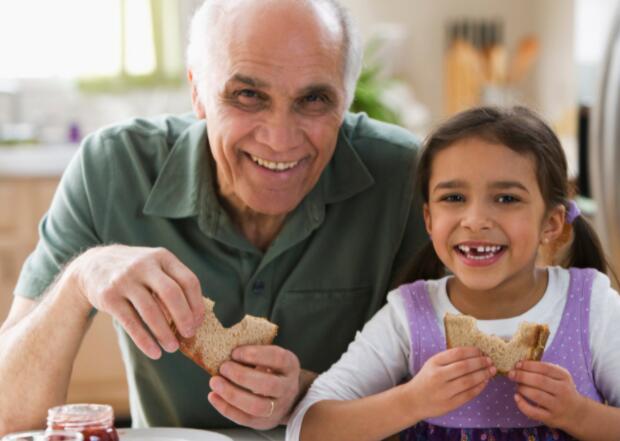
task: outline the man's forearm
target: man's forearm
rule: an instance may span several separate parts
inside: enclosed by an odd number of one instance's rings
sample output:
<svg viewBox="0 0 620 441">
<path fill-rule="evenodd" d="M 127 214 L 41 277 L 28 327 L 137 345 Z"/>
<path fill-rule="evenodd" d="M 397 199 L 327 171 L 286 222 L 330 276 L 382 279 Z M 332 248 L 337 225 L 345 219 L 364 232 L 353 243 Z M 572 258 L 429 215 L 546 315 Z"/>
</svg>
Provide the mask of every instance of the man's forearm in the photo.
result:
<svg viewBox="0 0 620 441">
<path fill-rule="evenodd" d="M 0 425 L 0 434 L 10 431 L 34 428 L 44 425 L 46 412 L 49 407 L 63 403 L 65 399 L 74 360 L 89 323 L 88 317 L 90 309 L 76 291 L 76 287 L 70 275 L 66 274 L 59 278 L 42 301 L 32 310 L 16 321 L 5 325 L 0 334 Z"/>
</svg>

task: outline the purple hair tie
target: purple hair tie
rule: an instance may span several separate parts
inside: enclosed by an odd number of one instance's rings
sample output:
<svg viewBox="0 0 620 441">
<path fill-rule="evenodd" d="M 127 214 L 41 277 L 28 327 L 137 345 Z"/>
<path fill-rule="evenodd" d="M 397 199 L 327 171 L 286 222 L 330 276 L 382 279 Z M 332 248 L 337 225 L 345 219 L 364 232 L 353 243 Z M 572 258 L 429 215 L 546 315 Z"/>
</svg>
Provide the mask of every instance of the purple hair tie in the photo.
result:
<svg viewBox="0 0 620 441">
<path fill-rule="evenodd" d="M 577 217 L 580 216 L 581 212 L 579 208 L 574 200 L 569 200 L 568 203 L 568 211 L 566 215 L 566 221 L 570 224 L 572 224 Z"/>
</svg>

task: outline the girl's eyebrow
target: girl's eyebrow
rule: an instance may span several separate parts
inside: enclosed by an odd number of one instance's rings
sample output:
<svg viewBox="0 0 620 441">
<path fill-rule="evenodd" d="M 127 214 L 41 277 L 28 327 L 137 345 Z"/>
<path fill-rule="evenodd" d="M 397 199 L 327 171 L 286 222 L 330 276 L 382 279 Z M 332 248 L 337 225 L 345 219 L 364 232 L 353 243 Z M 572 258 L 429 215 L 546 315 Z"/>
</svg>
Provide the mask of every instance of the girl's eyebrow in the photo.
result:
<svg viewBox="0 0 620 441">
<path fill-rule="evenodd" d="M 529 191 L 526 186 L 524 186 L 521 182 L 517 181 L 496 181 L 491 184 L 490 187 L 496 189 L 509 189 L 516 188 L 521 190 L 527 193 L 529 193 Z"/>
<path fill-rule="evenodd" d="M 435 191 L 445 189 L 451 189 L 458 188 L 467 187 L 467 183 L 465 181 L 456 179 L 457 180 L 441 181 L 436 184 L 432 191 Z"/>
<path fill-rule="evenodd" d="M 517 181 L 493 181 L 489 186 L 490 188 L 497 189 L 509 189 L 516 188 L 529 193 L 529 190 L 521 182 Z M 432 191 L 445 190 L 468 187 L 468 185 L 464 180 L 454 179 L 456 180 L 442 181 L 436 184 Z"/>
</svg>

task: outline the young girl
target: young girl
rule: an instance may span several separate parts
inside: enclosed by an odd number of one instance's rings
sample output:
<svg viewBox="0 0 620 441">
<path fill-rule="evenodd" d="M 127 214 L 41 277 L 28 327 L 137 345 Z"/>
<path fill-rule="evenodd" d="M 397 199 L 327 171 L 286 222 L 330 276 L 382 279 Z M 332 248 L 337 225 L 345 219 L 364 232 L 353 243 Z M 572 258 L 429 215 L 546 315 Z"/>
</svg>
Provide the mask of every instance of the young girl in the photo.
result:
<svg viewBox="0 0 620 441">
<path fill-rule="evenodd" d="M 566 159 L 559 141 L 547 125 L 526 108 L 476 108 L 457 115 L 430 136 L 419 162 L 419 183 L 424 201 L 424 219 L 432 243 L 415 261 L 407 280 L 419 280 L 389 292 L 387 304 L 364 328 L 340 360 L 317 379 L 289 422 L 286 440 L 379 440 L 399 432 L 402 440 L 620 440 L 620 311 L 620 297 L 610 286 L 599 240 L 568 195 Z M 442 317 L 448 312 L 472 315 L 482 331 L 509 339 L 522 321 L 548 324 L 551 333 L 542 360 L 519 362 L 507 376 L 499 376 L 490 359 L 474 347 L 446 349 Z M 570 250 L 563 260 L 568 268 L 536 266 L 540 246 L 551 247 L 562 235 L 566 223 L 572 229 Z"/>
</svg>

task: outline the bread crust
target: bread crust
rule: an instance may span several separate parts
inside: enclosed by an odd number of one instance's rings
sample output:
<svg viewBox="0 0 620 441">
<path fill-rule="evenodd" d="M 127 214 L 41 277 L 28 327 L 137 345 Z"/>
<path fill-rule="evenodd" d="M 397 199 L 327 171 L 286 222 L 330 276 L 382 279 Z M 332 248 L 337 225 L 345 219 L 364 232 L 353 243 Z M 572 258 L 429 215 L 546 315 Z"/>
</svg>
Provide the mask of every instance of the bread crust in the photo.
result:
<svg viewBox="0 0 620 441">
<path fill-rule="evenodd" d="M 518 330 L 508 342 L 494 335 L 485 334 L 477 328 L 476 319 L 470 316 L 462 315 L 455 315 L 448 313 L 444 316 L 444 325 L 446 333 L 446 345 L 448 349 L 456 347 L 464 347 L 471 346 L 479 348 L 483 353 L 491 358 L 499 374 L 506 376 L 518 361 L 529 360 L 540 361 L 542 357 L 550 333 L 547 325 L 527 322 L 520 323 Z"/>
<path fill-rule="evenodd" d="M 213 376 L 218 374 L 220 366 L 226 361 L 231 359 L 231 354 L 234 348 L 244 345 L 256 345 L 271 344 L 277 335 L 278 326 L 263 318 L 247 315 L 238 323 L 228 328 L 224 328 L 213 312 L 214 302 L 207 298 L 203 298 L 206 311 L 205 318 L 201 326 L 197 330 L 194 336 L 190 338 L 183 337 L 174 329 L 180 344 L 181 352 Z"/>
</svg>

